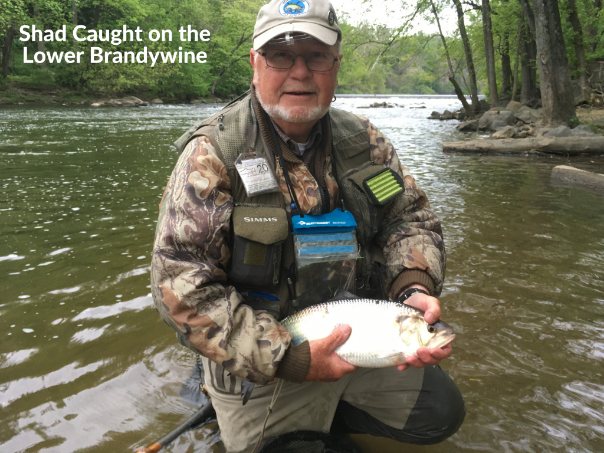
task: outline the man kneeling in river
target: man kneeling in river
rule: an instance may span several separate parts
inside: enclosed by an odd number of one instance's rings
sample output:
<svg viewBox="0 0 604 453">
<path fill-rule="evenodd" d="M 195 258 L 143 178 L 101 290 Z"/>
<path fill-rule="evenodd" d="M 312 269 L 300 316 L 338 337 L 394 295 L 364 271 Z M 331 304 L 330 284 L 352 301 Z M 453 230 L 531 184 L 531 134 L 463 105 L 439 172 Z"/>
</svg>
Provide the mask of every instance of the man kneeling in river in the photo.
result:
<svg viewBox="0 0 604 453">
<path fill-rule="evenodd" d="M 344 325 L 325 338 L 292 346 L 290 333 L 278 322 L 295 311 L 302 296 L 297 276 L 291 216 L 297 214 L 311 218 L 344 209 L 344 177 L 369 168 L 391 172 L 405 189 L 387 204 L 372 207 L 378 215 L 371 221 L 357 218 L 357 235 L 364 258 L 357 260 L 354 292 L 363 297 L 399 299 L 424 311 L 427 323 L 437 322 L 441 313 L 439 299 L 445 273 L 445 251 L 439 219 L 429 210 L 429 200 L 400 161 L 390 141 L 366 118 L 331 108 L 342 56 L 340 49 L 341 34 L 333 7 L 325 0 L 273 0 L 259 11 L 249 58 L 255 74 L 249 94 L 196 126 L 179 140 L 181 154 L 162 198 L 152 264 L 152 288 L 155 304 L 163 320 L 176 330 L 180 342 L 203 356 L 207 388 L 216 411 L 223 441 L 229 452 L 250 452 L 263 431 L 263 422 L 278 382 L 282 387 L 264 431 L 264 438 L 296 430 L 334 431 L 369 434 L 417 444 L 431 444 L 443 441 L 457 431 L 465 415 L 464 402 L 455 384 L 437 364 L 452 353 L 451 344 L 435 349 L 422 348 L 402 366 L 385 368 L 357 368 L 339 358 L 334 351 L 352 332 Z M 327 281 L 332 275 L 316 275 L 315 291 L 337 284 Z M 253 173 L 256 165 L 265 173 Z"/>
</svg>

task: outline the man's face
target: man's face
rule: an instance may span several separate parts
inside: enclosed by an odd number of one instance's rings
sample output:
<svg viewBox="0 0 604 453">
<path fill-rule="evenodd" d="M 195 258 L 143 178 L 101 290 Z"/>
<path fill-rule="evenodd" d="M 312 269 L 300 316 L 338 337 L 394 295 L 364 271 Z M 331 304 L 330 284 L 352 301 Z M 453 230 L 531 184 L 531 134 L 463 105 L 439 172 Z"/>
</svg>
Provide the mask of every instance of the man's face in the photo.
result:
<svg viewBox="0 0 604 453">
<path fill-rule="evenodd" d="M 300 55 L 296 60 L 294 66 L 289 69 L 276 69 L 267 66 L 265 58 L 252 49 L 250 53 L 250 61 L 254 70 L 253 82 L 258 96 L 270 116 L 290 122 L 297 123 L 303 123 L 317 120 L 325 114 L 333 98 L 337 84 L 337 77 L 341 56 L 337 54 L 338 48 L 337 44 L 329 46 L 315 39 L 297 42 L 292 45 L 284 45 L 266 46 L 261 50 L 271 49 L 288 50 Z M 313 51 L 327 53 L 339 58 L 333 68 L 327 72 L 314 72 L 309 70 L 305 61 L 301 56 Z"/>
</svg>

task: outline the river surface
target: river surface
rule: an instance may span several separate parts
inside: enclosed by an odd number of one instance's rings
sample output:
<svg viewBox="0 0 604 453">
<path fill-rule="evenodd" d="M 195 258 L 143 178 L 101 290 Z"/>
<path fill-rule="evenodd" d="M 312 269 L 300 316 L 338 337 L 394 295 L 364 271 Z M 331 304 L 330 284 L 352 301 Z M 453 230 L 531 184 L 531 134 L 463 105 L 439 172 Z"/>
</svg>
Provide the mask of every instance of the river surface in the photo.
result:
<svg viewBox="0 0 604 453">
<path fill-rule="evenodd" d="M 153 310 L 149 284 L 149 267 L 158 203 L 178 154 L 170 144 L 193 122 L 220 109 L 219 105 L 162 106 L 131 109 L 15 106 L 0 109 L 0 394 L 0 452 L 127 452 L 155 442 L 197 410 L 178 394 L 194 365 L 194 355 L 177 344 L 174 335 Z M 447 277 L 442 297 L 443 317 L 458 333 L 452 357 L 442 363 L 462 391 L 469 412 L 458 434 L 434 447 L 403 447 L 410 452 L 490 451 L 495 452 L 604 451 L 604 197 L 579 190 L 552 186 L 549 178 L 553 166 L 565 163 L 604 174 L 604 157 L 565 158 L 443 155 L 441 142 L 470 137 L 455 132 L 456 121 L 428 121 L 430 111 L 459 107 L 455 99 L 392 99 L 405 107 L 361 109 L 370 99 L 339 98 L 335 106 L 368 116 L 393 142 L 403 161 L 427 193 L 433 209 L 442 220 L 448 256 Z M 165 452 L 224 452 L 215 422 L 185 434 Z M 365 436 L 353 436 L 365 452 L 385 453 L 401 451 L 401 444 Z"/>
</svg>

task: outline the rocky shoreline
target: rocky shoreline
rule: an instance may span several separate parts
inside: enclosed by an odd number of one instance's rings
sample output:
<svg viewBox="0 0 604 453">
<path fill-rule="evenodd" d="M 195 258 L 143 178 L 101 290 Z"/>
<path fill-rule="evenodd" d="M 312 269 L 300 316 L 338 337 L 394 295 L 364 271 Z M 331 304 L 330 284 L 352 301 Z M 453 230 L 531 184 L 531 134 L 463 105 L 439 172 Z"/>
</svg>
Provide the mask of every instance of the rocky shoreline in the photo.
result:
<svg viewBox="0 0 604 453">
<path fill-rule="evenodd" d="M 542 124 L 542 109 L 534 109 L 511 100 L 505 107 L 495 107 L 477 115 L 475 119 L 467 120 L 467 115 L 463 108 L 456 112 L 445 111 L 442 114 L 434 111 L 428 119 L 439 120 L 447 120 L 456 119 L 463 121 L 455 128 L 462 132 L 491 132 L 489 139 L 510 139 L 515 138 L 519 139 L 547 137 L 591 137 L 598 136 L 588 125 L 578 125 L 572 129 L 566 126 L 548 127 Z M 601 125 L 604 126 L 604 120 Z"/>
</svg>

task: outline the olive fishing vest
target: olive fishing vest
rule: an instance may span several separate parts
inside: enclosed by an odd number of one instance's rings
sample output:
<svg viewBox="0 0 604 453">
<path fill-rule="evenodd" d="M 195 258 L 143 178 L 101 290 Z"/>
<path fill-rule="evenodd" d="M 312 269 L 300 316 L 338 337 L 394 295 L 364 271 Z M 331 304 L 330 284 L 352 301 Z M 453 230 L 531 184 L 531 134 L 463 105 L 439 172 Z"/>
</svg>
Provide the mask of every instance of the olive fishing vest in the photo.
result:
<svg viewBox="0 0 604 453">
<path fill-rule="evenodd" d="M 261 235 L 257 224 L 246 230 L 240 227 L 245 217 L 273 218 L 280 212 L 285 212 L 285 200 L 281 192 L 270 193 L 248 197 L 243 183 L 235 167 L 235 161 L 240 154 L 252 150 L 257 154 L 265 157 L 276 175 L 275 158 L 263 138 L 253 109 L 251 96 L 248 95 L 208 118 L 197 122 L 174 143 L 180 154 L 193 138 L 203 135 L 209 139 L 219 159 L 224 163 L 231 182 L 231 192 L 234 202 L 234 214 L 232 218 L 231 232 L 235 232 L 235 238 L 231 237 L 232 263 L 227 273 L 228 284 L 233 284 L 244 296 L 248 305 L 255 309 L 265 309 L 279 320 L 291 313 L 291 285 L 294 254 L 292 235 L 281 227 L 273 228 L 269 222 L 260 225 Z M 350 192 L 358 189 L 346 178 L 351 172 L 371 166 L 369 134 L 359 118 L 352 114 L 332 107 L 329 111 L 332 134 L 332 158 L 338 177 L 339 190 L 343 193 L 347 208 L 358 204 L 356 196 L 350 196 Z M 361 247 L 363 262 L 357 273 L 357 291 L 360 295 L 384 298 L 383 272 L 375 270 L 375 263 L 384 263 L 383 253 L 370 243 L 378 228 L 380 220 L 375 209 L 364 205 L 357 208 L 358 215 L 351 209 L 357 223 L 357 233 Z M 252 276 L 256 282 L 263 282 L 256 288 L 249 288 L 237 282 L 237 262 L 253 263 L 257 256 L 264 258 L 267 254 L 272 258 L 268 260 L 270 269 L 264 269 L 264 275 Z M 258 288 L 269 288 L 273 297 L 267 299 L 253 296 Z M 242 235 L 245 243 L 236 243 Z"/>
</svg>

